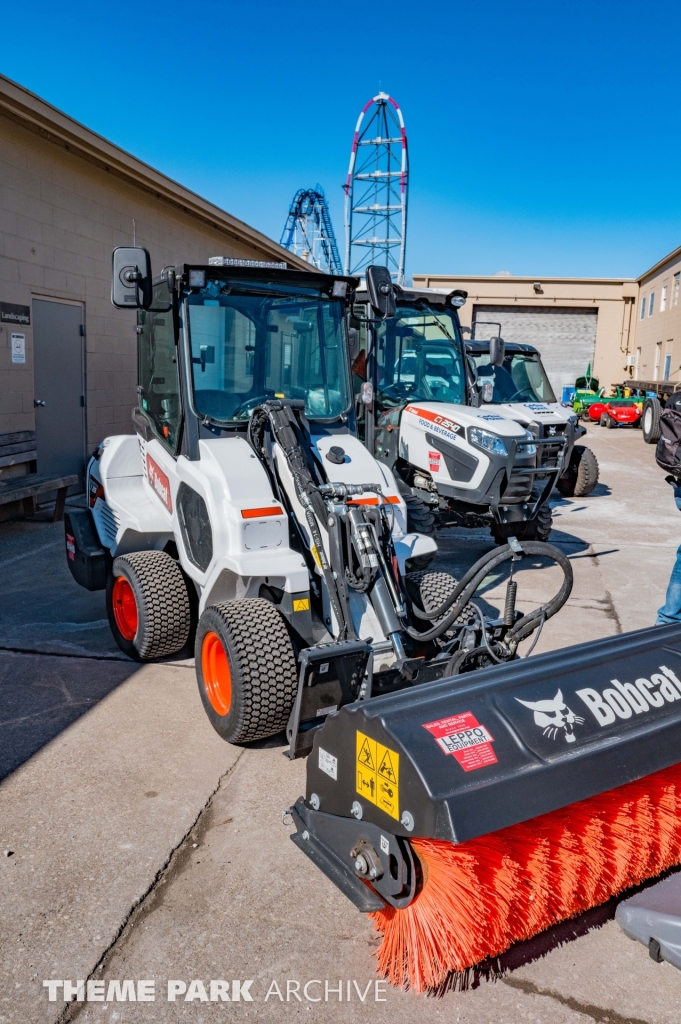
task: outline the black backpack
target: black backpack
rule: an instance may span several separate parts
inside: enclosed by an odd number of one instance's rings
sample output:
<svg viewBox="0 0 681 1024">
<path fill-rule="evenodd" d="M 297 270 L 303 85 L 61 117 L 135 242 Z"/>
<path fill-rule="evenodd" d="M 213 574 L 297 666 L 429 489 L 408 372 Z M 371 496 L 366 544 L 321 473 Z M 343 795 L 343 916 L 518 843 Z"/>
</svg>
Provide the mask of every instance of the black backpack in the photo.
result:
<svg viewBox="0 0 681 1024">
<path fill-rule="evenodd" d="M 658 465 L 669 474 L 678 480 L 681 476 L 681 392 L 676 392 L 669 397 L 660 416 L 660 424 L 661 436 L 657 444 L 655 456 Z"/>
</svg>

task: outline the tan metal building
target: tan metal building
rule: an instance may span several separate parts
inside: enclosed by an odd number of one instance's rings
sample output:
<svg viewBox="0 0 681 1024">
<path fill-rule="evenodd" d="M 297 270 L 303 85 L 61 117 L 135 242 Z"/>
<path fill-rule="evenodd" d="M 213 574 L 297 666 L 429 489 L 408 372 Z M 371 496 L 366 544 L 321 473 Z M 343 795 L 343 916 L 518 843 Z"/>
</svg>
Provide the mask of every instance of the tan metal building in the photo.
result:
<svg viewBox="0 0 681 1024">
<path fill-rule="evenodd" d="M 681 246 L 648 270 L 638 279 L 639 293 L 636 312 L 635 333 L 632 341 L 630 374 L 634 379 L 651 381 L 666 380 L 679 384 L 681 379 Z"/>
<path fill-rule="evenodd" d="M 136 243 L 150 250 L 154 271 L 185 261 L 204 262 L 214 255 L 281 261 L 309 270 L 309 266 L 264 235 L 125 152 L 7 78 L 0 76 L 0 479 L 34 470 L 52 474 L 81 473 L 86 454 L 107 434 L 132 431 L 130 416 L 136 397 L 136 340 L 134 314 L 114 309 L 110 302 L 111 251 L 114 246 Z"/>
<path fill-rule="evenodd" d="M 636 302 L 640 286 L 636 279 L 549 278 L 521 277 L 502 273 L 492 276 L 468 275 L 413 275 L 413 285 L 448 290 L 462 288 L 468 292 L 468 301 L 460 310 L 461 323 L 478 337 L 486 338 L 499 332 L 491 324 L 499 324 L 504 340 L 532 344 L 539 350 L 558 398 L 564 385 L 573 385 L 576 377 L 583 375 L 589 363 L 601 383 L 610 386 L 626 377 L 627 356 L 633 351 L 633 335 L 636 325 Z"/>
</svg>

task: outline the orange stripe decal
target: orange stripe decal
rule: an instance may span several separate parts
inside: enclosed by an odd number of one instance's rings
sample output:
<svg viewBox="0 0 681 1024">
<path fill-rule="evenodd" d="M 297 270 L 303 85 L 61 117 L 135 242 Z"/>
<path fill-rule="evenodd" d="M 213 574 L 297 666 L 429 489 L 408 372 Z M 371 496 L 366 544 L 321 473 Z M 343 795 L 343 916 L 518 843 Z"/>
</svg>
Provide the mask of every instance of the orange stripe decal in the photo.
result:
<svg viewBox="0 0 681 1024">
<path fill-rule="evenodd" d="M 242 518 L 247 519 L 259 518 L 262 517 L 283 515 L 283 509 L 277 505 L 275 506 L 250 509 L 242 509 L 241 514 Z"/>
</svg>

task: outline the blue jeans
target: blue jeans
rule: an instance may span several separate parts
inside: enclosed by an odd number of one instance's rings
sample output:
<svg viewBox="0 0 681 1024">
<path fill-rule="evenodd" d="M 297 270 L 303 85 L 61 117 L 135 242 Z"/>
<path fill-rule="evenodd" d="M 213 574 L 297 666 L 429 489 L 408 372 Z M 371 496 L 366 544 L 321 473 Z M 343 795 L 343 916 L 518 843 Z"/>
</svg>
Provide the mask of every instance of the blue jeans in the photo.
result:
<svg viewBox="0 0 681 1024">
<path fill-rule="evenodd" d="M 668 585 L 665 603 L 658 611 L 656 625 L 681 622 L 681 544 L 677 550 L 676 559 Z M 673 487 L 676 506 L 681 510 L 681 487 L 677 485 Z"/>
</svg>

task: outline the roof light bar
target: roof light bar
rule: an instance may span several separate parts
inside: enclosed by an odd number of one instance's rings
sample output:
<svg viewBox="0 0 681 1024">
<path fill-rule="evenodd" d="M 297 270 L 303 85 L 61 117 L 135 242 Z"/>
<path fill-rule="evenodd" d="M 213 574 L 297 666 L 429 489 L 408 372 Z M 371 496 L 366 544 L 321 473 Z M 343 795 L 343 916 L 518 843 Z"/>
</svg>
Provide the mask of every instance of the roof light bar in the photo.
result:
<svg viewBox="0 0 681 1024">
<path fill-rule="evenodd" d="M 288 268 L 286 262 L 272 262 L 215 256 L 217 257 L 209 257 L 208 264 L 212 266 L 229 267 L 243 267 L 284 270 Z"/>
</svg>

